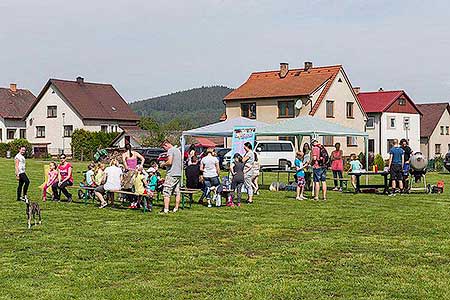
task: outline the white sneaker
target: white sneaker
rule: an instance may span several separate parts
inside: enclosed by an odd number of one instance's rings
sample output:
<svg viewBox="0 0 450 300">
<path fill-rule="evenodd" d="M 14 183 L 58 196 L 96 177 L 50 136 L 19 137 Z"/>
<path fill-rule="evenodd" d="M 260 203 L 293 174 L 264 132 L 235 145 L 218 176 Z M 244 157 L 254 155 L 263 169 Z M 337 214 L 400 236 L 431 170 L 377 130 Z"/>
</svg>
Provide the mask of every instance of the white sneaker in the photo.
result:
<svg viewBox="0 0 450 300">
<path fill-rule="evenodd" d="M 173 213 L 176 213 L 178 210 L 178 208 L 174 208 L 173 211 Z"/>
<path fill-rule="evenodd" d="M 302 200 L 304 199 L 300 197 L 296 197 L 296 200 Z"/>
<path fill-rule="evenodd" d="M 299 197 L 302 199 L 300 200 L 307 200 L 308 198 L 303 196 Z"/>
</svg>

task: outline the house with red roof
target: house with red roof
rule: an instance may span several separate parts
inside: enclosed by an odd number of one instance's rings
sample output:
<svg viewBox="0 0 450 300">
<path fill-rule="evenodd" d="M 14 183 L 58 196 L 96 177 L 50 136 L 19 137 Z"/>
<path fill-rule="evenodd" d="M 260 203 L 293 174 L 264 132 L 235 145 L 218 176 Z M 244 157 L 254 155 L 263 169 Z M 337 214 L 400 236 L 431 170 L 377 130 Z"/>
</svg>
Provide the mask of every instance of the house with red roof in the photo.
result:
<svg viewBox="0 0 450 300">
<path fill-rule="evenodd" d="M 29 110 L 26 118 L 27 128 L 27 138 L 33 145 L 35 155 L 46 153 L 53 155 L 61 153 L 71 154 L 71 134 L 76 129 L 84 129 L 89 131 L 122 132 L 121 127 L 128 126 L 137 128 L 139 118 L 130 108 L 126 102 L 111 84 L 85 82 L 82 77 L 78 77 L 75 81 L 52 79 L 48 81 Z"/>
<path fill-rule="evenodd" d="M 9 88 L 0 88 L 0 142 L 7 142 L 19 138 L 26 138 L 26 125 L 25 118 L 28 111 L 36 100 L 36 98 L 33 93 L 26 89 L 18 89 L 16 84 L 11 83 Z"/>
<path fill-rule="evenodd" d="M 304 115 L 316 116 L 349 127 L 364 131 L 366 116 L 360 103 L 344 70 L 342 65 L 316 67 L 310 62 L 305 62 L 303 68 L 289 69 L 288 63 L 281 63 L 279 70 L 256 72 L 252 73 L 244 83 L 225 97 L 224 102 L 226 106 L 226 117 L 231 118 L 242 116 L 268 123 L 276 123 L 286 119 Z M 352 151 L 358 153 L 364 150 L 364 143 L 362 138 L 346 137 L 323 137 L 322 143 L 326 146 L 332 147 L 336 142 L 340 142 L 345 153 L 349 155 Z"/>
<path fill-rule="evenodd" d="M 409 96 L 403 90 L 393 91 L 385 91 L 381 89 L 374 92 L 359 92 L 356 87 L 357 94 L 367 116 L 366 130 L 369 135 L 369 152 L 376 154 L 381 154 L 385 159 L 389 158 L 389 151 L 392 147 L 394 139 L 399 139 L 406 138 L 409 142 L 409 144 L 413 151 L 420 151 L 420 126 L 421 112 Z"/>
<path fill-rule="evenodd" d="M 437 156 L 444 156 L 450 149 L 450 106 L 448 102 L 440 103 L 419 104 L 418 107 L 422 113 L 420 133 L 421 152 L 428 158 L 433 158 Z"/>
</svg>

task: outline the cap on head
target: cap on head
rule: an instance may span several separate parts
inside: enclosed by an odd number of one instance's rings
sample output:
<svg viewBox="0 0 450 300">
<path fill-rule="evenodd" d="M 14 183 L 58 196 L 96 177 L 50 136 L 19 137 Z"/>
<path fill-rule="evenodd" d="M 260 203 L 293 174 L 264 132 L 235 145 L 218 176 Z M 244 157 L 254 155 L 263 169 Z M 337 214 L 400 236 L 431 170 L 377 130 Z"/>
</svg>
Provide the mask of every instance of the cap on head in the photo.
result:
<svg viewBox="0 0 450 300">
<path fill-rule="evenodd" d="M 60 157 L 60 159 L 66 159 L 66 155 L 65 154 L 61 154 Z"/>
<path fill-rule="evenodd" d="M 155 173 L 156 171 L 156 169 L 152 167 L 151 167 L 146 171 L 149 173 Z"/>
</svg>

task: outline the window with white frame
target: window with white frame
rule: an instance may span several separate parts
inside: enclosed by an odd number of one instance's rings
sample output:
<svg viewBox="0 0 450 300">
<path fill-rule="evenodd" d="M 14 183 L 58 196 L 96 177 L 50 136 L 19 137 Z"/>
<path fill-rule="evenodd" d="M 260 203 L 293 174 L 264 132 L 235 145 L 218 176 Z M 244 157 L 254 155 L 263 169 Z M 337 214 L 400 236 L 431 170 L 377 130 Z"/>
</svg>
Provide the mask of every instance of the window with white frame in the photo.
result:
<svg viewBox="0 0 450 300">
<path fill-rule="evenodd" d="M 366 128 L 371 129 L 375 128 L 375 117 L 371 116 L 369 116 L 367 120 L 366 127 Z"/>
<path fill-rule="evenodd" d="M 334 140 L 333 136 L 323 136 L 323 145 L 326 146 L 333 146 L 334 144 Z"/>
<path fill-rule="evenodd" d="M 36 126 L 36 138 L 45 138 L 45 126 Z"/>
<path fill-rule="evenodd" d="M 445 134 L 448 135 L 450 134 L 449 130 L 449 126 L 446 126 L 445 129 Z"/>
<path fill-rule="evenodd" d="M 7 129 L 7 138 L 8 140 L 12 140 L 16 138 L 15 137 L 16 129 Z"/>
<path fill-rule="evenodd" d="M 26 129 L 20 129 L 19 131 L 19 135 L 20 139 L 26 139 Z"/>
<path fill-rule="evenodd" d="M 333 118 L 334 116 L 334 101 L 328 100 L 326 102 L 326 117 L 329 118 Z"/>
<path fill-rule="evenodd" d="M 441 153 L 441 144 L 435 144 L 435 155 L 440 155 Z"/>
<path fill-rule="evenodd" d="M 389 117 L 388 120 L 388 128 L 393 129 L 397 128 L 396 127 L 396 118 L 394 117 Z"/>
<path fill-rule="evenodd" d="M 57 116 L 57 106 L 47 106 L 47 118 L 56 118 Z"/>
<path fill-rule="evenodd" d="M 357 138 L 355 137 L 347 137 L 347 147 L 356 147 L 357 145 Z"/>
<path fill-rule="evenodd" d="M 64 125 L 64 137 L 71 137 L 73 133 L 73 125 Z"/>
<path fill-rule="evenodd" d="M 101 132 L 103 132 L 107 133 L 108 131 L 108 125 L 101 125 L 101 130 L 100 128 Z"/>
<path fill-rule="evenodd" d="M 353 108 L 354 104 L 353 102 L 347 102 L 346 105 L 346 117 L 351 119 L 354 118 Z"/>
<path fill-rule="evenodd" d="M 444 126 L 440 126 L 440 135 L 444 135 Z"/>
</svg>

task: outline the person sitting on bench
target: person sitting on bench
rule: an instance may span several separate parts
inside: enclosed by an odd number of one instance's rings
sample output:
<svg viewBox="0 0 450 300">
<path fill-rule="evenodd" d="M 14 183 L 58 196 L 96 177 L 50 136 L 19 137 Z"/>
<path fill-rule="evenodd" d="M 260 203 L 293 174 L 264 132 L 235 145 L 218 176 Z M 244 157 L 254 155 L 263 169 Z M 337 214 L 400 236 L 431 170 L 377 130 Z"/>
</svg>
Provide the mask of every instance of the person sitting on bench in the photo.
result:
<svg viewBox="0 0 450 300">
<path fill-rule="evenodd" d="M 102 180 L 106 184 L 98 186 L 95 190 L 95 194 L 101 203 L 99 208 L 103 208 L 108 205 L 103 196 L 106 192 L 113 191 L 118 191 L 121 189 L 121 185 L 122 169 L 118 167 L 119 163 L 118 163 L 117 159 L 111 159 L 110 166 L 106 168 L 104 172 L 104 176 Z"/>
</svg>

